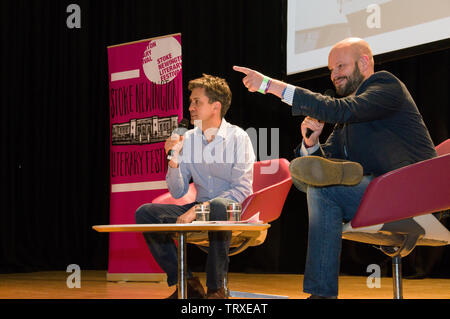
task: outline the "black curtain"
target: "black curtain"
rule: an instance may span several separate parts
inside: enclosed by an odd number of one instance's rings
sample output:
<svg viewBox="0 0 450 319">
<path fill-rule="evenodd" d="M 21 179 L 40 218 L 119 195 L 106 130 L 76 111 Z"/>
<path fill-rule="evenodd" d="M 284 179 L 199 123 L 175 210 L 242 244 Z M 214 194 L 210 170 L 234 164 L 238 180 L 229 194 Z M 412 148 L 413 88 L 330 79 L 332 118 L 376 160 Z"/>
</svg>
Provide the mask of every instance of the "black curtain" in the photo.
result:
<svg viewBox="0 0 450 319">
<path fill-rule="evenodd" d="M 233 93 L 233 102 L 226 119 L 244 128 L 279 128 L 279 157 L 293 158 L 292 150 L 300 140 L 299 126 L 302 118 L 292 118 L 289 108 L 275 97 L 248 93 L 242 85 L 242 76 L 231 69 L 233 65 L 247 66 L 275 78 L 280 78 L 321 93 L 332 86 L 326 74 L 304 79 L 286 77 L 284 49 L 286 1 L 229 0 L 225 1 L 154 1 L 20 0 L 16 1 L 2 1 L 0 5 L 2 49 L 0 53 L 1 73 L 1 176 L 3 185 L 0 218 L 0 272 L 13 272 L 66 269 L 67 265 L 75 262 L 83 269 L 106 269 L 108 260 L 108 236 L 91 230 L 92 225 L 109 224 L 109 118 L 107 46 L 173 33 L 182 32 L 184 103 L 184 112 L 187 117 L 187 82 L 205 72 L 227 78 Z M 307 227 L 307 209 L 305 196 L 293 187 L 289 193 L 281 218 L 273 223 L 265 243 L 231 258 L 230 271 L 251 272 L 303 273 L 306 253 Z M 377 64 L 377 68 L 391 71 L 404 81 L 418 105 L 436 145 L 449 137 L 449 49 L 443 47 L 420 55 Z M 343 241 L 342 272 L 348 274 L 365 274 L 367 265 L 378 262 L 389 273 L 388 262 L 382 253 L 369 246 Z M 420 248 L 405 260 L 406 270 L 414 274 L 419 266 L 429 275 L 450 276 L 450 253 L 448 248 Z M 66 7 L 73 2 L 81 7 L 81 29 L 68 29 Z M 203 271 L 205 255 L 195 247 L 189 247 L 189 259 L 194 271 Z"/>
</svg>

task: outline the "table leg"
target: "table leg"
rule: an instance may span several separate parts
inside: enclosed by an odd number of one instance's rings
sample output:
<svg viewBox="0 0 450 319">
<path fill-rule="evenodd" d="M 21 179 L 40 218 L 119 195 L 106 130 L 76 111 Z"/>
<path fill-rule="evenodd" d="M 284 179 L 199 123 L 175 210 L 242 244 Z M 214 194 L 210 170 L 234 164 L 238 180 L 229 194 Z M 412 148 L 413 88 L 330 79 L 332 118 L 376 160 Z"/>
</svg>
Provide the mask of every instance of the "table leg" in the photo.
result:
<svg viewBox="0 0 450 319">
<path fill-rule="evenodd" d="M 178 251 L 177 249 L 178 255 L 178 299 L 187 299 L 187 291 L 186 270 L 186 246 L 185 237 L 186 233 L 182 232 L 178 232 Z"/>
</svg>

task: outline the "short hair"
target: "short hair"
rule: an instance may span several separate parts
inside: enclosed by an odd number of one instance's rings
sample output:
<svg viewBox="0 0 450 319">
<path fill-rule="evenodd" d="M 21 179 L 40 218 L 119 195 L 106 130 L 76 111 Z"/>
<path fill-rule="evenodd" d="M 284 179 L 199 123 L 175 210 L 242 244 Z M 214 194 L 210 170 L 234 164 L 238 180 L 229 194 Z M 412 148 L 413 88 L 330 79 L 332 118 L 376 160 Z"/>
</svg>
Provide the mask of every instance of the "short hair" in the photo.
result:
<svg viewBox="0 0 450 319">
<path fill-rule="evenodd" d="M 221 118 L 223 118 L 227 112 L 231 104 L 232 94 L 230 89 L 225 79 L 218 77 L 206 74 L 202 74 L 202 77 L 189 81 L 188 85 L 188 89 L 191 91 L 196 88 L 205 88 L 205 94 L 208 98 L 210 104 L 217 101 L 221 103 Z"/>
</svg>

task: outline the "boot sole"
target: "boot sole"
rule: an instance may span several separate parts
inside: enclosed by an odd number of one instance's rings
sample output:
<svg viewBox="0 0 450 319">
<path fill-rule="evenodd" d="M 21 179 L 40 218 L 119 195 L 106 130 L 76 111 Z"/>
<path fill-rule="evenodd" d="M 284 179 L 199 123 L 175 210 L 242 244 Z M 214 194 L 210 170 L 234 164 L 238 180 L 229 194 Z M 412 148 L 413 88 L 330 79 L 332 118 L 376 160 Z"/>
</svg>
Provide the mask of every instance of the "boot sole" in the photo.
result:
<svg viewBox="0 0 450 319">
<path fill-rule="evenodd" d="M 306 184 L 313 186 L 347 185 L 349 186 L 358 184 L 361 180 L 363 176 L 363 168 L 359 163 L 348 161 L 334 161 L 318 156 L 303 156 L 295 159 L 291 161 L 289 168 L 292 177 Z"/>
</svg>

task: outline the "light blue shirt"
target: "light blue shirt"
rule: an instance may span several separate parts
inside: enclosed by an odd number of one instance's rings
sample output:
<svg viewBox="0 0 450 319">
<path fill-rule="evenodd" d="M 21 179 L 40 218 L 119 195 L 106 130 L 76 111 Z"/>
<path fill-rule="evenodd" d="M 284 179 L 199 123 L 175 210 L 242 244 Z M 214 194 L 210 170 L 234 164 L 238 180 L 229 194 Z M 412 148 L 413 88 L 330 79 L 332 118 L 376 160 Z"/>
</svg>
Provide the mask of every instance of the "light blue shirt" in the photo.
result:
<svg viewBox="0 0 450 319">
<path fill-rule="evenodd" d="M 183 148 L 178 158 L 179 168 L 168 168 L 166 179 L 170 193 L 175 198 L 179 198 L 185 195 L 188 190 L 191 177 L 197 189 L 197 202 L 204 202 L 218 197 L 230 199 L 242 203 L 252 193 L 253 173 L 253 164 L 256 159 L 251 141 L 247 133 L 239 127 L 231 124 L 223 119 L 214 139 L 208 143 L 201 129 L 197 127 L 188 131 L 184 135 L 184 141 Z"/>
</svg>

